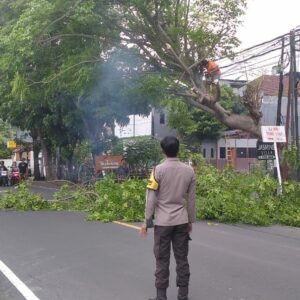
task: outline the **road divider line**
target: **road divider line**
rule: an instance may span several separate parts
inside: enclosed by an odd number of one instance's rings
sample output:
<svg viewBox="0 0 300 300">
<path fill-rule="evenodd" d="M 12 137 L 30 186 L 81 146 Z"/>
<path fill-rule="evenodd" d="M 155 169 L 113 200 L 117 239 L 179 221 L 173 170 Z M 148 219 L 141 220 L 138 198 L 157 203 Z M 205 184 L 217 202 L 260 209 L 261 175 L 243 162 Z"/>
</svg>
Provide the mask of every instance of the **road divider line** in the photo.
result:
<svg viewBox="0 0 300 300">
<path fill-rule="evenodd" d="M 140 227 L 126 223 L 117 221 L 113 221 L 114 224 L 116 224 L 127 227 L 138 230 L 140 230 Z"/>
<path fill-rule="evenodd" d="M 10 270 L 0 259 L 0 270 L 6 277 L 24 297 L 27 300 L 39 300 L 39 299 L 18 277 L 14 274 L 12 270 Z"/>
</svg>

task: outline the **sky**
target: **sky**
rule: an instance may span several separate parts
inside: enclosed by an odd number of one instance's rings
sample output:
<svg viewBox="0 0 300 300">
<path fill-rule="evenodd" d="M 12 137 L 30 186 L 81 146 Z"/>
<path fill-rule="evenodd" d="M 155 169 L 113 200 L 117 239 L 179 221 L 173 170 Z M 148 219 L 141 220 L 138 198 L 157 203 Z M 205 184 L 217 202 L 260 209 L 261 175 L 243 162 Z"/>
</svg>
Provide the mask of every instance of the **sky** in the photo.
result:
<svg viewBox="0 0 300 300">
<path fill-rule="evenodd" d="M 237 36 L 241 42 L 241 44 L 237 52 L 273 39 L 290 32 L 293 29 L 300 28 L 300 0 L 248 0 L 248 6 L 242 19 L 243 23 L 239 28 L 237 32 Z M 265 74 L 272 74 L 272 69 L 274 70 L 279 63 L 281 51 L 278 50 L 269 54 L 252 59 L 247 59 L 248 57 L 263 52 L 262 47 L 259 51 L 257 48 L 249 52 L 244 52 L 233 61 L 224 59 L 218 62 L 222 70 L 222 79 L 251 80 Z M 300 52 L 298 52 L 296 61 L 298 72 L 300 69 Z M 287 45 L 284 58 L 288 63 L 289 57 L 288 55 L 289 49 Z M 226 68 L 229 64 L 235 62 L 235 66 Z M 285 71 L 288 71 L 289 67 L 285 62 Z M 245 63 L 237 63 L 237 62 L 246 59 Z"/>
<path fill-rule="evenodd" d="M 238 37 L 242 42 L 241 48 L 244 49 L 260 43 L 266 41 L 270 40 L 288 32 L 292 29 L 300 25 L 300 0 L 248 0 L 248 7 L 245 15 L 243 18 L 244 23 L 243 24 L 238 31 Z"/>
</svg>

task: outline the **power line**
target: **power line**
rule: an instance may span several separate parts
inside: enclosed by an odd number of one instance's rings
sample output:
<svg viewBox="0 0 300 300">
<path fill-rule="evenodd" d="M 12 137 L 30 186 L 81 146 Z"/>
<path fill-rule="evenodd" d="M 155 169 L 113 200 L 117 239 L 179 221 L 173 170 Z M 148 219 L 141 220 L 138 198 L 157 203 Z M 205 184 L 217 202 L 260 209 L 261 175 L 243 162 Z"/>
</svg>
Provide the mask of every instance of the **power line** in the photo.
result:
<svg viewBox="0 0 300 300">
<path fill-rule="evenodd" d="M 281 41 L 283 37 L 289 37 L 290 33 L 285 33 L 287 34 L 282 35 L 265 42 L 258 44 L 242 50 L 238 52 L 234 53 L 234 55 L 238 55 L 243 53 L 265 45 L 271 43 L 275 41 Z M 223 59 L 227 59 L 227 57 L 222 57 L 218 59 L 215 61 L 219 61 Z M 296 35 L 296 33 L 300 33 L 300 28 L 294 31 Z"/>
<path fill-rule="evenodd" d="M 273 56 L 257 62 L 252 63 L 254 64 L 246 65 L 247 68 L 260 63 L 272 60 L 272 59 L 280 57 L 280 55 L 275 55 L 277 56 Z M 231 72 L 232 71 L 236 70 L 235 66 L 234 68 L 231 68 L 222 72 L 222 74 L 226 74 Z M 238 68 L 243 68 L 246 66 L 238 66 Z"/>
<path fill-rule="evenodd" d="M 225 66 L 222 66 L 222 69 L 233 66 L 234 65 L 246 62 L 249 60 L 262 56 L 263 56 L 270 53 L 281 49 L 281 47 L 276 47 L 278 48 L 274 48 L 266 52 L 261 53 L 259 54 L 255 54 L 247 58 L 230 64 Z"/>
<path fill-rule="evenodd" d="M 251 72 L 251 71 L 270 66 L 278 65 L 278 60 L 274 61 L 271 63 L 257 66 L 257 64 L 260 64 L 273 59 L 274 58 L 280 57 L 280 56 L 279 52 L 278 55 L 259 60 L 260 61 L 255 61 L 256 59 L 261 58 L 274 52 L 278 51 L 282 49 L 282 46 L 275 47 L 280 43 L 282 42 L 282 40 L 275 43 L 269 45 L 263 49 L 260 49 L 259 53 L 254 53 L 253 49 L 251 51 L 252 53 L 246 58 L 237 61 L 232 63 L 225 66 L 220 65 L 220 69 L 229 68 L 221 73 L 226 74 L 226 76 L 232 76 L 232 75 L 244 73 L 243 69 L 245 68 L 245 62 L 253 61 L 254 60 L 255 62 L 247 66 L 247 72 Z M 289 58 L 288 60 L 289 55 L 289 51 L 286 51 L 286 60 L 285 58 L 286 63 L 284 67 L 285 68 L 287 67 L 289 63 Z M 290 46 L 290 42 L 288 40 L 288 43 L 285 43 L 285 49 Z M 249 67 L 256 65 L 257 67 L 248 69 L 250 68 Z M 282 37 L 286 40 L 286 36 Z M 299 38 L 296 42 L 300 42 Z"/>
<path fill-rule="evenodd" d="M 295 43 L 300 42 L 300 27 L 296 29 L 290 32 L 259 44 L 253 46 L 238 52 L 234 54 L 235 57 L 232 62 L 222 66 L 222 64 L 226 64 L 226 60 L 231 60 L 227 57 L 217 59 L 223 74 L 230 75 L 244 72 L 240 70 L 245 68 L 245 63 L 251 61 L 255 60 L 258 58 L 266 56 L 274 52 L 278 51 L 282 49 L 282 41 L 285 40 L 285 48 L 290 46 L 290 42 L 289 38 L 291 33 L 292 32 L 294 33 L 296 37 L 299 37 Z M 280 57 L 279 52 L 278 55 L 266 58 L 255 62 L 247 66 L 247 72 L 272 65 L 278 65 L 278 61 L 263 65 L 264 66 L 257 66 L 257 65 L 273 59 L 274 58 Z M 248 69 L 253 65 L 258 67 Z M 287 58 L 290 52 L 286 51 Z M 288 62 L 285 67 L 287 68 Z M 298 48 L 297 51 L 300 51 Z M 242 58 L 238 57 L 242 56 Z"/>
<path fill-rule="evenodd" d="M 249 72 L 260 69 L 267 67 L 274 66 L 274 63 L 271 63 L 264 65 L 253 68 L 247 70 L 247 72 Z M 231 76 L 237 74 L 243 73 L 243 71 L 239 71 L 241 70 L 234 72 L 233 72 L 229 74 L 227 74 L 227 76 Z"/>
</svg>

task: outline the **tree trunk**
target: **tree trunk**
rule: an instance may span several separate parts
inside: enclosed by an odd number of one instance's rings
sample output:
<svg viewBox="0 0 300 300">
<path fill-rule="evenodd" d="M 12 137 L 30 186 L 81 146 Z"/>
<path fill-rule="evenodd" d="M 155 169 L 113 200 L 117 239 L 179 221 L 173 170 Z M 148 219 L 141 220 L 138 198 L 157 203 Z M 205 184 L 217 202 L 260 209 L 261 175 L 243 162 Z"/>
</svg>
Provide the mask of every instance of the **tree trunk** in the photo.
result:
<svg viewBox="0 0 300 300">
<path fill-rule="evenodd" d="M 185 97 L 186 102 L 200 109 L 209 113 L 223 124 L 232 129 L 237 129 L 254 134 L 256 137 L 261 138 L 261 126 L 260 119 L 258 122 L 257 118 L 253 118 L 250 114 L 248 115 L 242 115 L 236 114 L 226 110 L 218 103 L 212 103 L 209 99 L 203 98 L 205 99 L 191 99 L 191 97 Z"/>
<path fill-rule="evenodd" d="M 39 160 L 40 146 L 38 140 L 33 139 L 33 147 L 34 165 L 34 180 L 40 180 L 41 178 L 40 167 Z"/>
<path fill-rule="evenodd" d="M 31 132 L 31 136 L 33 140 L 33 152 L 34 166 L 34 170 L 33 177 L 34 175 L 34 180 L 40 180 L 41 178 L 40 168 L 39 159 L 40 148 L 39 137 L 37 133 L 32 131 Z"/>
<path fill-rule="evenodd" d="M 59 180 L 63 179 L 62 172 L 62 165 L 60 153 L 60 148 L 59 145 L 56 149 L 56 178 Z"/>
<path fill-rule="evenodd" d="M 45 178 L 48 180 L 54 180 L 55 178 L 55 176 L 53 170 L 52 152 L 46 144 L 44 140 L 42 139 L 41 138 L 41 142 L 43 158 L 45 170 Z"/>
<path fill-rule="evenodd" d="M 227 126 L 232 129 L 237 129 L 254 134 L 257 138 L 261 138 L 261 131 L 260 122 L 258 125 L 256 122 L 251 116 L 247 115 L 242 115 L 231 113 L 226 112 L 222 107 L 220 112 L 219 108 L 215 108 L 216 116 L 217 119 L 221 122 Z"/>
</svg>

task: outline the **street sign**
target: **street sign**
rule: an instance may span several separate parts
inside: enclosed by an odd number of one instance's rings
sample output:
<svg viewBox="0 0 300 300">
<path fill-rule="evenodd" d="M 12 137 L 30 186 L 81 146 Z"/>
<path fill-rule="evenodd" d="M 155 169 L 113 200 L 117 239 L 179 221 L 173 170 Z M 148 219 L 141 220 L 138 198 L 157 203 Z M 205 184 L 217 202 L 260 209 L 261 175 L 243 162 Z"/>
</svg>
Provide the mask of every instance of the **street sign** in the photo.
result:
<svg viewBox="0 0 300 300">
<path fill-rule="evenodd" d="M 275 154 L 274 143 L 264 143 L 259 141 L 258 140 L 256 149 L 257 153 L 257 159 L 260 160 L 275 160 Z"/>
<path fill-rule="evenodd" d="M 286 141 L 285 127 L 283 126 L 262 126 L 261 129 L 262 134 L 262 138 L 263 142 L 281 143 L 285 143 Z"/>
<path fill-rule="evenodd" d="M 279 158 L 278 154 L 277 143 L 285 143 L 286 141 L 285 127 L 283 126 L 262 126 L 261 128 L 262 138 L 263 142 L 272 142 L 274 146 L 275 154 L 275 160 L 277 171 L 277 175 L 279 184 L 279 188 L 278 193 L 282 195 L 282 182 L 280 168 Z"/>
<path fill-rule="evenodd" d="M 101 155 L 96 157 L 96 171 L 103 170 L 116 170 L 122 163 L 123 157 L 119 155 Z"/>
<path fill-rule="evenodd" d="M 7 142 L 7 148 L 12 149 L 16 148 L 16 142 L 14 140 L 10 140 L 8 141 Z"/>
</svg>

